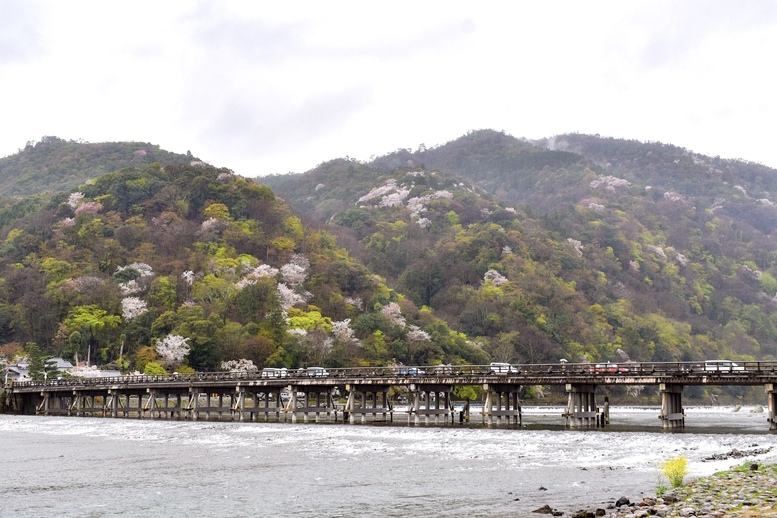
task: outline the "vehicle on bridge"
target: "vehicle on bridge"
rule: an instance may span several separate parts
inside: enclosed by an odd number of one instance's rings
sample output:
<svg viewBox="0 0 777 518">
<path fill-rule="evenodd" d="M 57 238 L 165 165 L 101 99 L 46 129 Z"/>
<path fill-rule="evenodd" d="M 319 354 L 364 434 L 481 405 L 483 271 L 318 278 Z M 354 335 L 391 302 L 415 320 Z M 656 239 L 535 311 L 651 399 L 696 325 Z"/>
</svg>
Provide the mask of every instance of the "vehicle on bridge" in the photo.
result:
<svg viewBox="0 0 777 518">
<path fill-rule="evenodd" d="M 590 372 L 597 374 L 616 374 L 629 372 L 629 368 L 625 366 L 608 362 L 606 363 L 602 363 L 596 364 L 590 368 Z"/>
<path fill-rule="evenodd" d="M 323 367 L 319 367 L 313 366 L 315 367 L 309 367 L 304 371 L 303 375 L 310 377 L 324 377 L 329 376 L 329 372 Z"/>
<path fill-rule="evenodd" d="M 728 360 L 709 360 L 704 362 L 704 370 L 707 372 L 727 372 L 744 371 L 745 367 L 738 364 L 732 361 Z"/>
<path fill-rule="evenodd" d="M 518 374 L 519 370 L 510 364 L 509 363 L 493 362 L 489 364 L 489 374 L 494 375 L 499 375 Z"/>
<path fill-rule="evenodd" d="M 259 377 L 264 378 L 287 378 L 288 373 L 286 368 L 263 368 Z"/>
<path fill-rule="evenodd" d="M 421 376 L 427 374 L 424 370 L 417 367 L 400 367 L 398 370 L 398 374 L 402 376 Z"/>
</svg>

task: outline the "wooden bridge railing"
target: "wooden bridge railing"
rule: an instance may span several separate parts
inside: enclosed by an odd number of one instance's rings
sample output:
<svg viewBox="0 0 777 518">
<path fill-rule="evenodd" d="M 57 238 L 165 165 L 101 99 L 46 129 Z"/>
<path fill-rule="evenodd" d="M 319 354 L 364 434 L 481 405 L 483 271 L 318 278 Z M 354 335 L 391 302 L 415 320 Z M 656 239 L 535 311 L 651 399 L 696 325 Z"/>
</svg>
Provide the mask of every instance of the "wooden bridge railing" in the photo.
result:
<svg viewBox="0 0 777 518">
<path fill-rule="evenodd" d="M 492 365 L 383 366 L 379 367 L 335 368 L 312 371 L 304 368 L 296 369 L 249 372 L 210 372 L 176 373 L 164 375 L 130 375 L 126 376 L 85 378 L 64 376 L 57 379 L 13 382 L 12 387 L 62 386 L 144 385 L 160 383 L 176 383 L 255 380 L 278 381 L 283 380 L 289 382 L 322 378 L 348 379 L 369 378 L 422 378 L 426 380 L 457 378 L 460 383 L 465 383 L 467 378 L 480 379 L 485 377 L 534 378 L 541 376 L 545 379 L 560 382 L 571 376 L 606 377 L 717 376 L 739 377 L 762 374 L 774 375 L 777 371 L 777 361 L 730 362 L 712 361 L 690 362 L 655 362 L 585 363 L 521 364 L 511 365 L 507 373 L 503 370 L 495 372 Z"/>
</svg>

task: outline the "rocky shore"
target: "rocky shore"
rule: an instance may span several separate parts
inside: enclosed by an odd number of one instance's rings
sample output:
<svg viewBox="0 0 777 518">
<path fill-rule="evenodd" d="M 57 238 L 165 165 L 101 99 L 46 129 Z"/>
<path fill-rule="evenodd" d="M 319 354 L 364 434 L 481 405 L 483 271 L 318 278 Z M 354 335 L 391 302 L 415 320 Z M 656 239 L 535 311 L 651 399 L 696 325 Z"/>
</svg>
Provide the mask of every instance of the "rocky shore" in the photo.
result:
<svg viewBox="0 0 777 518">
<path fill-rule="evenodd" d="M 669 517 L 777 517 L 777 465 L 767 465 L 750 463 L 707 477 L 696 479 L 681 487 L 667 491 L 655 498 L 646 498 L 638 502 L 631 502 L 628 498 L 623 497 L 603 508 L 581 510 L 573 512 L 562 512 L 548 506 L 535 510 L 534 513 L 577 518 L 593 518 L 598 517 L 621 518 L 639 518 L 652 516 Z"/>
</svg>

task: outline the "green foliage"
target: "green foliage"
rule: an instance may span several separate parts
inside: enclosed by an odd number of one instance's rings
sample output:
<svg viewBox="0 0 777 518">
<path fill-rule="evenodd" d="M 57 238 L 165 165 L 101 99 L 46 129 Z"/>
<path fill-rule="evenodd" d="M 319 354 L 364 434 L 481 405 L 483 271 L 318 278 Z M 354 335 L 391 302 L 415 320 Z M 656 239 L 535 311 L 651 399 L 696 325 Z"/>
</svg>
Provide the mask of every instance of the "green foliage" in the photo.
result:
<svg viewBox="0 0 777 518">
<path fill-rule="evenodd" d="M 263 178 L 305 215 L 298 216 L 267 187 L 220 169 L 186 160 L 147 162 L 151 148 L 101 175 L 71 192 L 0 201 L 0 340 L 38 343 L 43 353 L 113 363 L 120 357 L 139 370 L 157 359 L 145 349 L 171 332 L 190 339 L 189 366 L 214 369 L 223 360 L 251 357 L 257 365 L 290 366 L 318 362 L 333 366 L 421 363 L 556 362 L 560 358 L 617 361 L 618 349 L 636 361 L 677 361 L 724 357 L 740 360 L 777 358 L 777 320 L 770 300 L 777 291 L 777 256 L 768 238 L 777 228 L 777 213 L 767 202 L 777 175 L 764 166 L 697 155 L 673 146 L 576 135 L 559 136 L 552 150 L 495 131 L 475 131 L 442 146 L 415 151 L 399 150 L 364 164 L 346 158 L 327 162 L 303 175 Z M 57 185 L 49 159 L 75 157 L 88 145 L 47 138 L 1 164 L 27 162 L 30 173 Z M 103 144 L 79 169 L 93 175 L 92 160 L 120 163 L 122 152 Z M 332 329 L 347 320 L 351 335 L 335 339 Z M 134 263 L 148 263 L 154 274 L 118 268 Z M 382 309 L 399 302 L 402 315 L 387 316 Z M 290 262 L 302 257 L 307 265 L 303 276 Z M 288 334 L 290 328 L 307 330 L 306 336 Z"/>
<path fill-rule="evenodd" d="M 145 364 L 143 372 L 146 375 L 163 375 L 168 374 L 166 370 L 161 364 L 152 361 Z"/>
<path fill-rule="evenodd" d="M 44 378 L 45 364 L 41 351 L 37 344 L 29 342 L 25 346 L 25 350 L 27 354 L 29 364 L 28 369 L 30 378 L 34 380 L 41 380 Z"/>
<path fill-rule="evenodd" d="M 88 143 L 64 140 L 51 136 L 44 136 L 37 142 L 31 142 L 16 154 L 0 159 L 0 196 L 9 196 L 30 195 L 43 192 L 57 192 L 67 190 L 98 176 L 131 166 L 140 167 L 149 165 L 155 162 L 187 164 L 197 159 L 191 156 L 167 152 L 152 144 L 137 142 L 107 143 Z"/>
<path fill-rule="evenodd" d="M 474 386 L 457 385 L 454 389 L 454 394 L 458 399 L 473 401 L 478 399 L 482 394 L 482 388 Z"/>
</svg>

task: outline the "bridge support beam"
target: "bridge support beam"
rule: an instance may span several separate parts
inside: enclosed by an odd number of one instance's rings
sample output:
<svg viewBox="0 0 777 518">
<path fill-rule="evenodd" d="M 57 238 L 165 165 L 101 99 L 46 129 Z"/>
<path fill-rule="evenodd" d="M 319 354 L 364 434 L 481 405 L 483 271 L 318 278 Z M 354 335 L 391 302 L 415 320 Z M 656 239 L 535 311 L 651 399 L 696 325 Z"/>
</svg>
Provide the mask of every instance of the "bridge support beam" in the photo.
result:
<svg viewBox="0 0 777 518">
<path fill-rule="evenodd" d="M 484 423 L 490 426 L 493 424 L 501 424 L 504 418 L 507 424 L 522 424 L 522 411 L 519 398 L 519 393 L 521 386 L 516 384 L 496 384 L 488 383 L 483 385 L 486 397 L 482 412 Z"/>
<path fill-rule="evenodd" d="M 335 410 L 335 405 L 333 395 L 333 389 L 330 387 L 319 387 L 307 385 L 293 385 L 289 387 L 290 397 L 286 411 L 292 414 L 292 422 L 296 422 L 297 417 L 297 413 L 302 413 L 303 418 L 303 422 L 308 422 L 310 414 L 313 414 L 315 422 L 320 422 L 324 414 L 329 419 Z"/>
<path fill-rule="evenodd" d="M 451 396 L 453 391 L 453 385 L 419 384 L 414 383 L 409 386 L 409 395 L 410 405 L 408 411 L 408 421 L 413 420 L 415 424 L 419 424 L 423 416 L 424 424 L 428 424 L 431 416 L 434 420 L 434 424 L 439 424 L 441 417 L 443 422 L 447 422 L 449 414 L 451 423 L 454 423 L 454 413 Z"/>
<path fill-rule="evenodd" d="M 566 390 L 568 393 L 568 404 L 564 414 L 566 425 L 573 428 L 580 427 L 602 427 L 609 422 L 609 416 L 604 413 L 600 413 L 596 404 L 595 393 L 596 385 L 592 384 L 566 384 Z"/>
<path fill-rule="evenodd" d="M 662 421 L 662 427 L 666 429 L 673 429 L 684 428 L 684 424 L 685 416 L 682 404 L 682 397 L 683 385 L 679 384 L 662 384 L 660 386 L 660 390 L 662 402 L 661 414 L 659 416 Z"/>
<path fill-rule="evenodd" d="M 387 385 L 367 385 L 347 384 L 348 397 L 344 411 L 344 419 L 347 419 L 350 424 L 354 424 L 358 417 L 362 423 L 365 423 L 368 415 L 372 416 L 373 421 L 377 420 L 378 416 L 382 416 L 383 421 L 393 420 L 393 409 L 390 402 L 388 393 L 390 387 Z M 372 405 L 368 403 L 371 395 Z"/>
<path fill-rule="evenodd" d="M 768 420 L 771 431 L 777 430 L 777 385 L 769 383 L 765 385 L 765 390 L 767 395 L 768 411 Z"/>
</svg>

